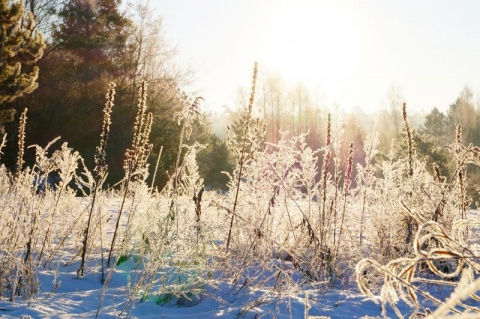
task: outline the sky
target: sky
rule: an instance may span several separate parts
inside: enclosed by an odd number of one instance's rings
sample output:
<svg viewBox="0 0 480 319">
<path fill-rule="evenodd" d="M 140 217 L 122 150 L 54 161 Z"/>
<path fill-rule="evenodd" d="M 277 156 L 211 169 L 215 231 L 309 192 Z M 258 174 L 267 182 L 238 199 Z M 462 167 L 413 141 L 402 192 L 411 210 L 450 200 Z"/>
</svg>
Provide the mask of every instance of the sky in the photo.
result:
<svg viewBox="0 0 480 319">
<path fill-rule="evenodd" d="M 480 1 L 408 0 L 377 1 L 371 0 L 352 1 L 290 0 L 150 0 L 150 5 L 163 19 L 167 40 L 178 49 L 178 64 L 193 68 L 196 72 L 194 84 L 188 89 L 205 98 L 205 105 L 213 111 L 225 106 L 234 107 L 239 104 L 238 92 L 240 87 L 250 88 L 253 62 L 259 62 L 259 77 L 280 76 L 288 88 L 301 83 L 321 96 L 323 107 L 331 107 L 336 104 L 346 111 L 359 107 L 368 113 L 387 107 L 387 93 L 393 87 L 402 94 L 410 110 L 428 112 L 435 106 L 445 112 L 466 85 L 475 93 L 480 92 Z"/>
</svg>

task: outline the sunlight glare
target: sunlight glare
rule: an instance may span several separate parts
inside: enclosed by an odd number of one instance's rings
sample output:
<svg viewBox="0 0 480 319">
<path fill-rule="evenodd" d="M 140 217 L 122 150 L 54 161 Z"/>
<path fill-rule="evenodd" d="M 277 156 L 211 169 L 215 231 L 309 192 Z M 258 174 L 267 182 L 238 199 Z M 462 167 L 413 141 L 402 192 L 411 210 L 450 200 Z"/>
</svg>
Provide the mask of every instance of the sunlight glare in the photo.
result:
<svg viewBox="0 0 480 319">
<path fill-rule="evenodd" d="M 357 71 L 357 65 L 358 47 L 353 26 L 341 8 L 333 4 L 329 5 L 321 5 L 310 2 L 301 4 L 291 2 L 273 15 L 265 24 L 263 44 L 262 61 L 268 68 L 280 73 L 285 80 L 290 83 L 302 82 L 311 85 L 319 86 L 330 95 L 340 96 L 345 87 L 346 82 L 351 81 Z"/>
</svg>

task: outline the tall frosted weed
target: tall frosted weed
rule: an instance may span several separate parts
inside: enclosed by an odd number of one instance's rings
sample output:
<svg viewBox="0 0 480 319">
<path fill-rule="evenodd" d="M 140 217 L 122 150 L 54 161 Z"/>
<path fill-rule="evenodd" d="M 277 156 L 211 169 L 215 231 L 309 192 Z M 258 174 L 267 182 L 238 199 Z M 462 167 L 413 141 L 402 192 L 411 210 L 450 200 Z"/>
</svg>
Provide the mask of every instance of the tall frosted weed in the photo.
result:
<svg viewBox="0 0 480 319">
<path fill-rule="evenodd" d="M 149 136 L 153 119 L 152 113 L 146 114 L 147 89 L 147 85 L 144 80 L 140 87 L 139 93 L 138 108 L 134 126 L 134 134 L 131 149 L 126 149 L 124 164 L 125 175 L 124 182 L 122 186 L 123 190 L 123 196 L 116 222 L 107 261 L 107 266 L 110 267 L 119 231 L 119 227 L 124 208 L 131 183 L 138 183 L 143 184 L 148 176 L 148 172 L 147 159 L 153 146 L 149 142 Z M 134 215 L 134 210 L 129 213 Z M 132 218 L 129 216 L 128 221 Z"/>
<path fill-rule="evenodd" d="M 258 69 L 258 64 L 255 62 L 253 70 L 251 89 L 245 122 L 243 124 L 243 136 L 237 137 L 227 125 L 227 141 L 230 148 L 236 161 L 236 165 L 233 173 L 235 178 L 230 180 L 229 188 L 234 196 L 232 207 L 229 213 L 231 214 L 230 225 L 226 242 L 226 250 L 229 251 L 230 244 L 237 206 L 244 166 L 252 157 L 259 148 L 261 142 L 264 136 L 265 132 L 260 126 L 260 122 L 259 118 L 255 121 L 252 117 L 253 107 L 254 102 Z M 237 144 L 237 140 L 240 140 L 240 145 Z"/>
<path fill-rule="evenodd" d="M 107 101 L 103 111 L 104 115 L 102 128 L 102 132 L 100 138 L 100 144 L 96 149 L 95 156 L 94 185 L 90 188 L 93 190 L 92 199 L 88 220 L 84 231 L 85 235 L 82 245 L 81 262 L 77 272 L 78 276 L 84 276 L 84 270 L 86 255 L 88 247 L 89 234 L 96 201 L 99 191 L 102 187 L 108 168 L 106 162 L 106 147 L 109 135 L 111 120 L 111 114 L 113 110 L 114 103 L 115 87 L 115 83 L 110 83 L 108 92 L 106 97 Z M 102 244 L 102 283 L 104 279 L 103 268 L 103 241 Z M 101 220 L 99 224 L 101 227 Z"/>
</svg>

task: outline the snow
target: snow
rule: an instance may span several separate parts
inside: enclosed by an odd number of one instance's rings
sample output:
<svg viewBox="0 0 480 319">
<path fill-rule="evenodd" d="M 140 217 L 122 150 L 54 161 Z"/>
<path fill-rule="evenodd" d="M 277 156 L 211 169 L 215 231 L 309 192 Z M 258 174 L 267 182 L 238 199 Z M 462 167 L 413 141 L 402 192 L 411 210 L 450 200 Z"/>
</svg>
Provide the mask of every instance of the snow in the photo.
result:
<svg viewBox="0 0 480 319">
<path fill-rule="evenodd" d="M 134 258 L 130 258 L 115 267 L 105 270 L 107 277 L 109 271 L 114 271 L 97 318 L 176 318 L 187 319 L 200 318 L 204 319 L 213 318 L 253 318 L 304 318 L 305 310 L 305 290 L 290 294 L 281 294 L 270 291 L 254 290 L 225 282 L 213 280 L 203 288 L 198 296 L 194 296 L 189 300 L 165 294 L 161 295 L 152 294 L 141 300 L 137 297 L 127 304 L 133 293 L 130 282 L 141 270 Z M 76 274 L 80 262 L 78 258 L 71 263 L 71 256 L 66 256 L 48 265 L 45 269 L 42 264 L 37 268 L 41 290 L 36 297 L 29 300 L 23 300 L 19 297 L 12 302 L 4 299 L 0 301 L 0 318 L 95 318 L 99 307 L 102 294 L 100 259 L 88 260 L 86 275 L 79 279 Z M 308 288 L 309 307 L 309 316 L 326 316 L 332 318 L 360 318 L 366 315 L 373 316 L 380 315 L 380 306 L 369 300 L 354 289 L 349 290 L 323 290 Z"/>
<path fill-rule="evenodd" d="M 130 260 L 115 269 L 99 314 L 98 318 L 116 318 L 120 317 L 139 318 L 179 318 L 183 319 L 198 318 L 303 318 L 305 310 L 305 292 L 300 292 L 294 295 L 278 297 L 264 291 L 239 290 L 240 288 L 224 282 L 217 283 L 215 287 L 206 287 L 202 297 L 181 304 L 177 298 L 164 298 L 162 306 L 158 296 L 151 296 L 144 301 L 136 300 L 133 308 L 122 312 L 131 294 L 128 287 L 128 275 L 135 271 L 135 263 Z M 57 265 L 48 269 L 39 268 L 39 276 L 42 292 L 32 300 L 16 300 L 12 303 L 7 301 L 0 301 L 0 318 L 49 318 L 94 318 L 99 306 L 102 290 L 101 279 L 99 273 L 91 273 L 80 279 L 77 279 L 78 262 L 70 265 Z M 360 318 L 366 315 L 375 316 L 380 314 L 380 307 L 355 291 L 347 291 L 329 290 L 324 293 L 316 291 L 309 291 L 310 316 L 328 316 L 332 318 Z"/>
</svg>

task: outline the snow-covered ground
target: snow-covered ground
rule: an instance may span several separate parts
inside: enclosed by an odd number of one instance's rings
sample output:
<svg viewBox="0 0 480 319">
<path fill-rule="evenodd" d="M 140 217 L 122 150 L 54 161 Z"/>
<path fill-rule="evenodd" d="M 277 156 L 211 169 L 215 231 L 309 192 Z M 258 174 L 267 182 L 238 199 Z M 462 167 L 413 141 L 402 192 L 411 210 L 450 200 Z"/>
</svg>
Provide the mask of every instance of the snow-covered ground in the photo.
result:
<svg viewBox="0 0 480 319">
<path fill-rule="evenodd" d="M 167 294 L 151 295 L 142 301 L 138 297 L 131 299 L 133 295 L 130 279 L 138 273 L 138 264 L 130 258 L 113 269 L 112 277 L 100 308 L 103 285 L 101 284 L 100 269 L 94 262 L 90 262 L 91 273 L 77 280 L 78 261 L 68 265 L 57 263 L 46 269 L 38 268 L 41 291 L 36 298 L 29 300 L 16 299 L 13 303 L 8 301 L 0 301 L 0 318 L 95 318 L 98 310 L 98 318 L 175 318 L 188 319 L 199 318 L 203 319 L 216 318 L 236 319 L 241 318 L 277 318 L 281 319 L 294 318 L 305 318 L 306 304 L 306 295 L 308 299 L 308 316 L 325 316 L 332 319 L 361 318 L 365 316 L 381 317 L 381 307 L 361 294 L 354 288 L 347 290 L 329 289 L 322 291 L 311 288 L 296 293 L 279 295 L 270 291 L 253 290 L 240 286 L 218 281 L 204 287 L 201 293 L 188 299 L 175 297 Z M 432 292 L 437 295 L 448 296 L 453 289 L 443 288 Z M 407 315 L 412 310 L 400 301 L 399 309 Z"/>
<path fill-rule="evenodd" d="M 303 318 L 305 311 L 305 292 L 280 298 L 261 291 L 242 290 L 229 284 L 220 282 L 214 287 L 206 287 L 203 295 L 190 301 L 158 296 L 153 296 L 144 301 L 135 300 L 134 307 L 123 310 L 131 294 L 128 283 L 129 273 L 134 271 L 135 263 L 127 261 L 116 268 L 98 316 L 100 318 L 115 318 L 122 317 L 137 318 L 239 318 Z M 40 269 L 41 293 L 33 300 L 17 300 L 13 303 L 4 301 L 0 303 L 0 318 L 6 318 L 57 318 L 94 318 L 99 306 L 103 287 L 98 276 L 88 275 L 81 279 L 75 279 L 78 263 L 67 266 L 61 265 L 48 270 Z M 380 307 L 357 292 L 330 290 L 323 293 L 309 290 L 310 316 L 327 316 L 332 318 L 360 318 L 365 315 L 376 316 L 380 315 Z"/>
<path fill-rule="evenodd" d="M 381 307 L 363 295 L 354 286 L 344 290 L 330 289 L 316 289 L 304 285 L 301 291 L 287 292 L 262 291 L 256 288 L 245 288 L 240 284 L 234 285 L 221 279 L 216 280 L 215 274 L 201 286 L 197 295 L 191 295 L 189 299 L 176 297 L 172 294 L 154 292 L 145 296 L 144 300 L 140 300 L 140 295 L 133 292 L 132 278 L 138 278 L 141 266 L 131 258 L 110 269 L 105 269 L 106 275 L 111 269 L 112 275 L 106 293 L 101 293 L 104 287 L 101 282 L 101 260 L 98 253 L 87 261 L 87 274 L 78 280 L 77 272 L 80 261 L 72 255 L 60 256 L 45 268 L 41 265 L 37 268 L 40 290 L 36 296 L 30 300 L 24 300 L 19 297 L 13 302 L 0 299 L 0 318 L 95 318 L 98 314 L 98 318 L 179 318 L 183 319 L 198 318 L 206 319 L 211 318 L 277 318 L 281 319 L 294 318 L 305 318 L 307 295 L 309 307 L 308 316 L 325 316 L 329 318 L 361 318 L 365 316 L 381 317 Z M 444 288 L 440 291 L 432 292 L 442 295 L 443 299 L 450 294 L 453 288 Z M 400 302 L 399 309 L 408 316 L 410 308 Z M 108 225 L 113 225 L 115 219 L 111 219 Z M 478 218 L 478 214 L 474 213 L 470 216 Z M 110 228 L 107 233 L 111 233 Z"/>
</svg>

